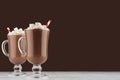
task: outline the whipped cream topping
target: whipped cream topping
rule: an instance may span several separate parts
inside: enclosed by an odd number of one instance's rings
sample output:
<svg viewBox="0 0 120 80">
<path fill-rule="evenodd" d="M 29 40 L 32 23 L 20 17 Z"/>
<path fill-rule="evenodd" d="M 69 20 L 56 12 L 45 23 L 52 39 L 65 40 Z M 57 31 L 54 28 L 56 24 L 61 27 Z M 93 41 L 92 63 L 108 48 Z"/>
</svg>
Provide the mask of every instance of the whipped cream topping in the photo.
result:
<svg viewBox="0 0 120 80">
<path fill-rule="evenodd" d="M 24 35 L 24 30 L 21 28 L 18 29 L 16 26 L 13 31 L 9 32 L 8 35 Z"/>
<path fill-rule="evenodd" d="M 44 30 L 48 30 L 50 29 L 45 26 L 47 25 L 43 25 L 39 22 L 35 22 L 35 24 L 29 24 L 29 27 L 26 29 L 40 29 Z"/>
</svg>

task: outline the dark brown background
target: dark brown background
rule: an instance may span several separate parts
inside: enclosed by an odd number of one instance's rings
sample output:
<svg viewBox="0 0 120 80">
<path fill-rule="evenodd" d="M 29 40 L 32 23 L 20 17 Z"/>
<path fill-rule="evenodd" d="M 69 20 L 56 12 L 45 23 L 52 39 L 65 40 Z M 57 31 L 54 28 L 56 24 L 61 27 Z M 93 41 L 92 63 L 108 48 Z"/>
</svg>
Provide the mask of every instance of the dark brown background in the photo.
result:
<svg viewBox="0 0 120 80">
<path fill-rule="evenodd" d="M 119 27 L 117 24 L 119 20 L 118 16 L 119 9 L 118 2 L 102 1 L 97 2 L 95 1 L 86 1 L 82 2 L 74 0 L 62 0 L 64 1 L 58 0 L 38 0 L 30 1 L 32 0 L 26 1 L 17 0 L 15 1 L 10 0 L 8 1 L 0 1 L 0 45 L 3 40 L 7 39 L 6 34 L 7 36 L 7 32 L 6 27 L 8 27 L 9 26 L 12 30 L 14 26 L 21 27 L 25 29 L 28 25 L 29 23 L 33 23 L 37 21 L 39 21 L 44 24 L 50 19 L 54 20 L 53 21 L 49 27 L 51 31 L 49 43 L 49 57 L 48 61 L 44 64 L 43 63 L 44 70 L 49 70 L 47 71 L 56 70 L 56 71 L 63 70 L 94 70 L 116 70 L 116 71 L 120 70 L 120 48 L 119 37 L 120 31 L 115 27 Z M 4 56 L 0 49 L 0 71 L 3 71 L 12 70 L 13 64 L 11 64 L 8 60 L 8 58 Z M 23 65 L 23 70 L 31 70 L 32 65 L 27 62 Z"/>
</svg>

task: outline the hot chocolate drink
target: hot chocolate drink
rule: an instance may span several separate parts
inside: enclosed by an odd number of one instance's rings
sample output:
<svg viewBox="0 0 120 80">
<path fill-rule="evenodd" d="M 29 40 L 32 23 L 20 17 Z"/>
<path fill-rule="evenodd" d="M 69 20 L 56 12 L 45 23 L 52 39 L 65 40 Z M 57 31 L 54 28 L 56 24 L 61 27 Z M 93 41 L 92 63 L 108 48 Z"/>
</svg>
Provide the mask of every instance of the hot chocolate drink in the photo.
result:
<svg viewBox="0 0 120 80">
<path fill-rule="evenodd" d="M 48 46 L 49 32 L 50 32 L 48 28 L 47 28 L 43 25 L 39 24 L 41 23 L 36 22 L 35 24 L 30 24 L 30 25 L 25 31 L 26 40 L 27 46 L 27 60 L 32 64 L 42 64 L 47 60 L 48 54 Z"/>
<path fill-rule="evenodd" d="M 27 41 L 26 39 L 27 43 L 27 59 L 30 63 L 35 64 L 42 64 L 47 60 L 48 54 L 48 44 L 49 34 L 49 30 L 35 29 L 26 29 L 25 31 L 26 37 Z"/>
<path fill-rule="evenodd" d="M 17 34 L 19 35 L 8 35 L 8 49 L 9 57 L 8 57 L 11 63 L 16 64 L 22 64 L 26 61 L 26 57 L 23 57 L 20 52 L 18 48 L 18 39 L 23 35 Z M 25 48 L 24 45 L 25 47 L 24 42 L 23 44 L 24 46 L 23 46 L 24 50 Z"/>
<path fill-rule="evenodd" d="M 26 57 L 23 57 L 20 52 L 18 48 L 18 41 L 21 36 L 24 36 L 24 31 L 22 29 L 14 28 L 14 31 L 13 31 L 9 33 L 8 32 L 7 38 L 8 36 L 8 49 L 9 57 L 8 57 L 11 63 L 16 64 L 22 64 L 26 61 Z M 23 41 L 22 46 L 24 50 L 25 48 L 25 41 Z"/>
</svg>

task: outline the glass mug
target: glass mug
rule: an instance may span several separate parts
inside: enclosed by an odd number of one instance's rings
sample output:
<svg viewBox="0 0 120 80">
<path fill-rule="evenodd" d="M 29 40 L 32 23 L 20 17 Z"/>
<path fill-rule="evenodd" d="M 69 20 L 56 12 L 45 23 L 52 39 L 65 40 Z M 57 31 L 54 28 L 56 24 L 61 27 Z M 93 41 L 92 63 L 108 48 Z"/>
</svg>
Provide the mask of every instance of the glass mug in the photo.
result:
<svg viewBox="0 0 120 80">
<path fill-rule="evenodd" d="M 49 30 L 33 29 L 25 29 L 25 37 L 21 37 L 18 42 L 18 47 L 20 51 L 23 55 L 27 54 L 27 55 L 26 57 L 28 62 L 32 64 L 33 64 L 32 71 L 33 71 L 33 75 L 31 75 L 31 77 L 36 78 L 42 78 L 46 76 L 47 75 L 41 74 L 42 69 L 41 64 L 45 63 L 48 57 L 48 46 L 49 32 L 50 32 Z M 26 43 L 27 51 L 23 51 L 25 50 L 21 48 L 21 44 L 24 40 L 25 38 Z"/>
<path fill-rule="evenodd" d="M 26 56 L 21 54 L 18 48 L 18 39 L 23 35 L 7 35 L 8 40 L 4 40 L 2 43 L 2 46 L 1 44 L 3 54 L 8 57 L 10 62 L 14 64 L 14 70 L 13 74 L 7 75 L 10 76 L 19 76 L 24 74 L 22 72 L 22 68 L 21 64 L 23 64 L 26 60 Z M 8 43 L 8 53 L 5 48 L 6 48 L 6 44 Z M 25 49 L 24 45 L 23 48 L 24 49 Z M 24 44 L 24 40 L 23 43 L 21 44 Z"/>
</svg>

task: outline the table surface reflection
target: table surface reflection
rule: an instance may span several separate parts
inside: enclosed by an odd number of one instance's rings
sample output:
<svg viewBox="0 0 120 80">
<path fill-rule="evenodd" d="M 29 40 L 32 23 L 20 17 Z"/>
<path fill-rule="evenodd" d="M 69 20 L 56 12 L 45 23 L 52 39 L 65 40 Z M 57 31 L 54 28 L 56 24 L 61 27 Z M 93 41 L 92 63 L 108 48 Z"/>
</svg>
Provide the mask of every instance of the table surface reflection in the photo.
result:
<svg viewBox="0 0 120 80">
<path fill-rule="evenodd" d="M 61 71 L 57 72 L 56 70 L 55 72 L 53 71 L 54 72 L 50 71 L 48 72 L 43 72 L 43 73 L 48 75 L 49 77 L 49 79 L 44 79 L 47 80 L 120 80 L 120 72 L 112 72 L 114 71 L 110 72 L 111 71 L 106 72 L 102 72 L 101 70 L 101 72 L 93 71 L 95 72 L 80 71 L 75 72 L 71 71 L 73 72 L 69 71 L 65 72 Z M 11 72 L 0 72 L 0 80 L 40 80 L 38 79 L 32 79 L 26 78 L 26 76 L 22 77 L 8 77 L 7 75 L 11 74 Z M 28 77 L 29 76 L 33 73 L 31 72 L 25 72 Z"/>
</svg>

